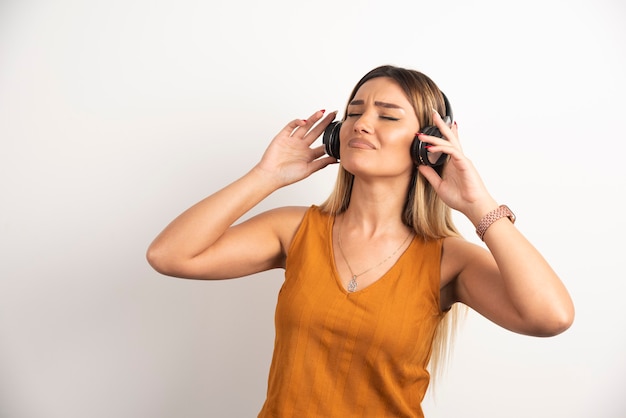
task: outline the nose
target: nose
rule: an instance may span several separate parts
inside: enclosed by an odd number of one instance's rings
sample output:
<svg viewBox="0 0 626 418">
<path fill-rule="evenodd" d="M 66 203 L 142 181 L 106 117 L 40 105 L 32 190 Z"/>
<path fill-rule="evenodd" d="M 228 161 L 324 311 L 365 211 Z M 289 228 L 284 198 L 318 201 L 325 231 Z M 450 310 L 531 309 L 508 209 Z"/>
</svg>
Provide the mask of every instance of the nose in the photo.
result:
<svg viewBox="0 0 626 418">
<path fill-rule="evenodd" d="M 370 134 L 373 133 L 373 125 L 371 122 L 371 116 L 369 116 L 368 112 L 363 112 L 354 123 L 353 128 L 354 132 L 359 133 L 366 133 Z"/>
</svg>

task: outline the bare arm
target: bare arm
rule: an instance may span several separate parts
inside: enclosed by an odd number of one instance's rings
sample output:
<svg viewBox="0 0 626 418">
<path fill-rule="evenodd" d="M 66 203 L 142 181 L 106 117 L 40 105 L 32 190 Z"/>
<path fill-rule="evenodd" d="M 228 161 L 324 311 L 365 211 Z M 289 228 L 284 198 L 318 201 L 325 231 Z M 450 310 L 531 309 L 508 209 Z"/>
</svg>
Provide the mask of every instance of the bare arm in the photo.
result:
<svg viewBox="0 0 626 418">
<path fill-rule="evenodd" d="M 318 111 L 307 120 L 293 120 L 273 139 L 261 160 L 255 167 L 239 179 L 194 205 L 175 219 L 157 236 L 148 249 L 147 258 L 151 266 L 163 274 L 179 277 L 202 279 L 220 279 L 237 277 L 281 266 L 284 258 L 286 242 L 290 240 L 303 214 L 302 208 L 285 208 L 266 212 L 234 226 L 235 222 L 275 190 L 304 178 L 334 162 L 334 158 L 324 157 L 323 146 L 311 148 L 312 144 L 334 117 L 332 112 L 323 121 L 315 125 L 323 117 L 323 111 Z"/>
<path fill-rule="evenodd" d="M 540 254 L 507 219 L 501 219 L 491 226 L 488 239 L 485 235 L 490 251 L 459 238 L 447 238 L 444 244 L 444 254 L 442 260 L 442 276 L 448 281 L 447 298 L 445 302 L 448 306 L 455 302 L 464 303 L 498 325 L 517 333 L 536 336 L 553 336 L 565 331 L 573 322 L 574 308 L 571 299 L 563 283 Z"/>
<path fill-rule="evenodd" d="M 551 336 L 562 332 L 570 326 L 574 317 L 574 307 L 569 294 L 560 279 L 540 253 L 507 218 L 503 218 L 490 225 L 483 238 L 488 250 L 459 238 L 446 238 L 442 260 L 442 304 L 444 308 L 455 302 L 464 303 L 500 326 L 519 333 L 538 336 Z M 487 191 L 472 164 L 462 153 L 458 139 L 456 125 L 449 128 L 436 116 L 434 120 L 449 141 L 428 137 L 428 142 L 434 143 L 433 152 L 442 151 L 450 155 L 450 160 L 441 177 L 431 168 L 420 166 L 419 170 L 431 183 L 439 195 L 449 206 L 463 212 L 476 227 L 482 217 L 499 206 Z"/>
</svg>

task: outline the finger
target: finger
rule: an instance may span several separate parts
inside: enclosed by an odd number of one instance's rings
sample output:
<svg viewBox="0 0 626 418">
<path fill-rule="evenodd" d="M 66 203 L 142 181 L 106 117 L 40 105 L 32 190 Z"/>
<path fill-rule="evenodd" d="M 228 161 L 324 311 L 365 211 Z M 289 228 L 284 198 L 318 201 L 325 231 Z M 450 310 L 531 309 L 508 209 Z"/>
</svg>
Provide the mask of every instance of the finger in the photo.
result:
<svg viewBox="0 0 626 418">
<path fill-rule="evenodd" d="M 303 120 L 304 124 L 298 127 L 298 129 L 293 132 L 291 135 L 300 139 L 303 139 L 312 127 L 323 117 L 325 113 L 325 109 L 322 109 L 313 113 L 308 119 Z"/>
<path fill-rule="evenodd" d="M 311 129 L 307 133 L 304 138 L 310 146 L 324 131 L 335 119 L 338 111 L 334 111 L 329 113 L 326 117 Z"/>
<path fill-rule="evenodd" d="M 418 168 L 419 173 L 424 176 L 427 180 L 433 187 L 436 191 L 437 190 L 442 180 L 438 173 L 432 167 L 424 165 L 420 165 Z"/>
<path fill-rule="evenodd" d="M 456 121 L 454 121 L 451 126 L 451 129 L 454 135 L 458 138 L 458 126 Z"/>
<path fill-rule="evenodd" d="M 455 146 L 451 141 L 446 138 L 442 138 L 437 136 L 426 135 L 426 134 L 419 132 L 421 133 L 417 133 L 418 138 L 423 142 L 427 144 L 429 144 L 433 146 Z"/>
<path fill-rule="evenodd" d="M 312 173 L 324 168 L 329 165 L 332 164 L 337 163 L 337 161 L 334 157 L 326 156 L 327 157 L 317 159 L 313 161 L 309 164 L 310 173 Z"/>
<path fill-rule="evenodd" d="M 429 136 L 422 133 L 417 134 L 421 142 L 426 143 L 425 147 L 430 154 L 443 153 L 449 155 L 451 159 L 454 159 L 458 161 L 465 157 L 459 145 L 455 145 L 450 141 L 446 139 L 433 136 Z"/>
<path fill-rule="evenodd" d="M 295 119 L 290 122 L 279 132 L 278 136 L 282 135 L 291 136 L 300 128 L 306 125 L 307 121 L 302 119 Z"/>
<path fill-rule="evenodd" d="M 433 109 L 433 120 L 435 124 L 441 133 L 447 140 L 455 145 L 460 147 L 460 143 L 458 139 L 456 128 L 456 121 L 450 126 L 446 123 L 435 109 Z"/>
<path fill-rule="evenodd" d="M 459 149 L 462 150 L 461 141 L 459 140 L 458 127 L 457 122 L 455 121 L 451 124 L 450 129 L 453 135 L 454 141 Z"/>
<path fill-rule="evenodd" d="M 311 154 L 313 159 L 317 159 L 325 155 L 326 155 L 325 147 L 324 145 L 320 145 L 320 146 L 313 148 L 311 148 Z"/>
</svg>

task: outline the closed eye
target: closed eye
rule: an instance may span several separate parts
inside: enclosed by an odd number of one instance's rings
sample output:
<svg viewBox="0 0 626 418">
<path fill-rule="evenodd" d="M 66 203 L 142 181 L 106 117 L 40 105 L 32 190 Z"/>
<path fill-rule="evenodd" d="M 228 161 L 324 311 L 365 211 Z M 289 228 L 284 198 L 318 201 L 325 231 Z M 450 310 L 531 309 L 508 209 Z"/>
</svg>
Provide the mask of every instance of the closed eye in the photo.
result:
<svg viewBox="0 0 626 418">
<path fill-rule="evenodd" d="M 383 119 L 391 121 L 397 121 L 401 119 L 389 116 L 380 116 L 381 119 Z M 357 113 L 350 113 L 346 115 L 348 116 L 346 117 L 358 117 L 362 115 L 363 114 Z"/>
</svg>

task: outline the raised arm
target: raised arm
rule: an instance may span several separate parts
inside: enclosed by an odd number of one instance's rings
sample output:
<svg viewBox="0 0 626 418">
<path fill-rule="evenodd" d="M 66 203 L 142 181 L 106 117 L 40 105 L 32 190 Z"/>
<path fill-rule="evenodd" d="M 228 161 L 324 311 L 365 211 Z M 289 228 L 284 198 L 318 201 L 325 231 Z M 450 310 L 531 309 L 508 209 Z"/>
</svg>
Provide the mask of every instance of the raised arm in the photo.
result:
<svg viewBox="0 0 626 418">
<path fill-rule="evenodd" d="M 239 277 L 283 265 L 286 246 L 295 232 L 303 213 L 303 208 L 284 208 L 265 212 L 234 226 L 235 222 L 275 190 L 305 178 L 337 160 L 324 156 L 323 146 L 312 147 L 313 143 L 335 116 L 333 112 L 320 121 L 325 111 L 317 111 L 307 120 L 296 119 L 285 126 L 271 142 L 259 163 L 239 179 L 199 202 L 174 219 L 156 238 L 148 248 L 147 259 L 152 267 L 163 274 L 178 277 L 196 279 L 222 279 Z"/>
<path fill-rule="evenodd" d="M 539 252 L 505 216 L 492 223 L 484 234 L 483 239 L 489 250 L 459 238 L 447 238 L 444 243 L 442 262 L 442 304 L 444 308 L 455 302 L 464 303 L 495 323 L 514 332 L 537 336 L 551 336 L 561 333 L 571 325 L 574 317 L 574 307 L 568 292 L 558 276 Z M 476 227 L 485 215 L 497 208 L 498 204 L 487 191 L 482 181 L 470 161 L 463 155 L 457 136 L 456 124 L 449 129 L 436 114 L 435 121 L 448 140 L 431 137 L 423 138 L 433 145 L 432 152 L 442 151 L 450 155 L 450 160 L 441 177 L 431 168 L 420 166 L 419 170 L 429 181 L 446 204 L 465 214 Z"/>
</svg>

